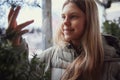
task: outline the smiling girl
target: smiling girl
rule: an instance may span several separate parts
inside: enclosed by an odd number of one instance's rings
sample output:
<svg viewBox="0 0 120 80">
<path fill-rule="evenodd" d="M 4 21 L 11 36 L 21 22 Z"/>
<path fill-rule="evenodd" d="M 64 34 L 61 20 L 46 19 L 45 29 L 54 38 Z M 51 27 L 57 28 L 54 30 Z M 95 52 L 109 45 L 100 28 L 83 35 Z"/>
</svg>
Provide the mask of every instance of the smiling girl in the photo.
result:
<svg viewBox="0 0 120 80">
<path fill-rule="evenodd" d="M 99 26 L 98 15 L 97 4 L 96 6 L 95 0 L 66 0 L 63 6 L 62 11 L 61 18 L 62 16 L 62 23 L 56 34 L 58 35 L 55 38 L 55 45 L 52 47 L 42 52 L 38 57 L 40 58 L 40 62 L 42 62 L 46 63 L 46 71 L 49 70 L 51 71 L 51 80 L 120 80 L 120 60 L 117 53 L 118 50 L 112 45 L 109 45 L 107 40 L 106 37 L 111 37 L 109 36 L 102 36 L 100 32 Z M 19 12 L 20 8 L 20 6 L 19 6 L 14 10 L 11 8 L 8 18 L 9 25 L 6 34 L 13 45 L 13 47 L 19 47 L 22 51 L 26 51 L 24 50 L 28 48 L 27 47 L 23 42 L 21 39 L 21 35 L 22 35 L 27 32 L 28 32 L 28 30 L 24 30 L 22 29 L 33 22 L 33 20 L 24 23 L 19 25 L 17 25 L 16 18 Z M 12 31 L 12 37 L 9 37 L 9 33 L 11 33 Z M 18 52 L 16 51 L 16 53 L 20 53 Z M 39 51 L 36 52 L 39 53 Z"/>
</svg>

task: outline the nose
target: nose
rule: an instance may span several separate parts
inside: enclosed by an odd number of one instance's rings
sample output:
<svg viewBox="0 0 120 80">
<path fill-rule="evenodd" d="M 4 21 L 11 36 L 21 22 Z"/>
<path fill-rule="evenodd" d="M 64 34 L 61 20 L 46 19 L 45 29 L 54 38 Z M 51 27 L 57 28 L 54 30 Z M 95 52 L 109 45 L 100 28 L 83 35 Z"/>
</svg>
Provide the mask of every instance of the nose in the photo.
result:
<svg viewBox="0 0 120 80">
<path fill-rule="evenodd" d="M 67 16 L 63 21 L 63 23 L 64 25 L 69 26 L 71 24 L 69 18 Z"/>
</svg>

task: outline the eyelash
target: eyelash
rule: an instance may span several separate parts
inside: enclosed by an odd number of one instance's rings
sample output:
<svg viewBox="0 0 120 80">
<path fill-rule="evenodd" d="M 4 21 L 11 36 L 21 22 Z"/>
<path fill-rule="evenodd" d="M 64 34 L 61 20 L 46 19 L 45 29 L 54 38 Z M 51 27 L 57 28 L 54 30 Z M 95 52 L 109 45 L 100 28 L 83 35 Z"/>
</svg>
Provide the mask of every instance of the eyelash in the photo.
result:
<svg viewBox="0 0 120 80">
<path fill-rule="evenodd" d="M 72 18 L 77 18 L 79 16 L 73 15 L 69 17 L 71 18 L 74 19 Z"/>
<path fill-rule="evenodd" d="M 75 15 L 72 15 L 69 17 L 70 19 L 77 18 L 79 17 Z M 62 19 L 65 19 L 65 16 L 62 16 Z"/>
</svg>

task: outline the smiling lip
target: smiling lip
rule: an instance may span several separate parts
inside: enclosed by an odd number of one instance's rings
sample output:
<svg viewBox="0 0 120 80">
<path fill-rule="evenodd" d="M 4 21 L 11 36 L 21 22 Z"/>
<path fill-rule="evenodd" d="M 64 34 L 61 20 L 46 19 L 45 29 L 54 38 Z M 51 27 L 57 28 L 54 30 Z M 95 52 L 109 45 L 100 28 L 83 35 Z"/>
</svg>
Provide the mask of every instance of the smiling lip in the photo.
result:
<svg viewBox="0 0 120 80">
<path fill-rule="evenodd" d="M 75 30 L 72 29 L 64 29 L 64 33 L 67 34 L 71 33 L 71 32 Z"/>
</svg>

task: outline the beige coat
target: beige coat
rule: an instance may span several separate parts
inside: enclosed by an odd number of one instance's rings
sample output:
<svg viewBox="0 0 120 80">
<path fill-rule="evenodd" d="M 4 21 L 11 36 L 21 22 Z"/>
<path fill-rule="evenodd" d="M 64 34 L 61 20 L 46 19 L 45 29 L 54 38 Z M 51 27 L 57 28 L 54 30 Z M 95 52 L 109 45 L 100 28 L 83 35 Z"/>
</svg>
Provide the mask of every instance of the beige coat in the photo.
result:
<svg viewBox="0 0 120 80">
<path fill-rule="evenodd" d="M 60 80 L 60 78 L 64 72 L 66 68 L 66 66 L 72 62 L 75 58 L 74 56 L 76 53 L 76 52 L 72 47 L 71 49 L 70 45 L 66 45 L 66 47 L 60 48 L 59 49 L 55 47 L 56 46 L 50 48 L 46 50 L 41 53 L 39 53 L 39 51 L 36 53 L 41 55 L 37 56 L 40 57 L 40 61 L 45 62 L 46 64 L 46 72 L 49 69 L 51 69 L 51 80 Z M 103 44 L 105 53 L 104 64 L 104 69 L 102 70 L 103 74 L 102 76 L 102 80 L 120 80 L 120 55 L 117 54 L 116 51 L 119 51 L 120 53 L 120 49 L 116 50 L 113 46 L 108 45 L 108 41 L 107 43 L 106 38 L 103 37 Z M 109 38 L 109 36 L 106 37 Z"/>
</svg>

